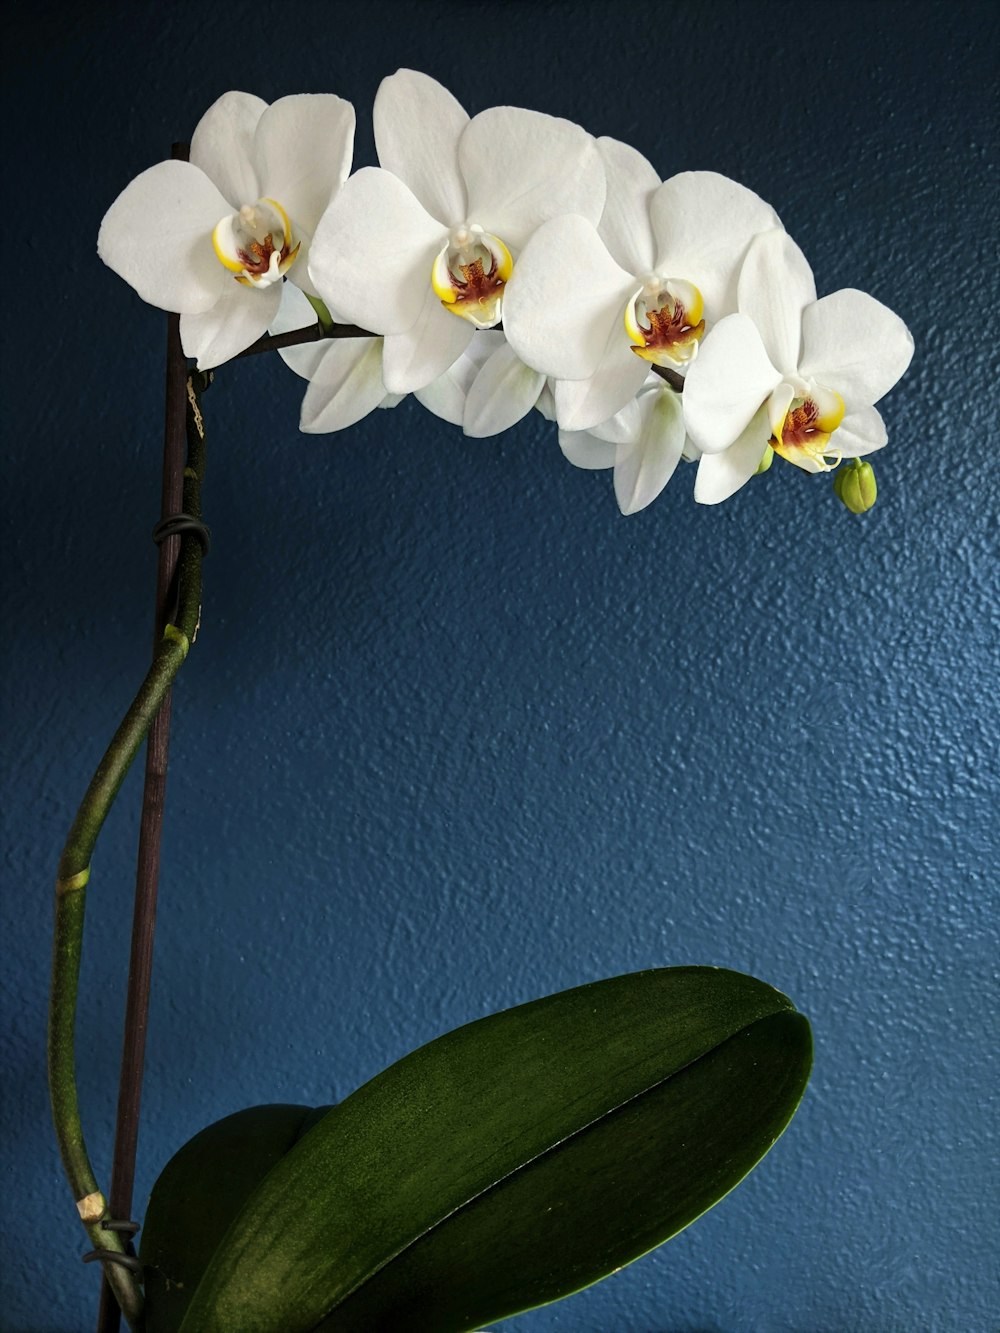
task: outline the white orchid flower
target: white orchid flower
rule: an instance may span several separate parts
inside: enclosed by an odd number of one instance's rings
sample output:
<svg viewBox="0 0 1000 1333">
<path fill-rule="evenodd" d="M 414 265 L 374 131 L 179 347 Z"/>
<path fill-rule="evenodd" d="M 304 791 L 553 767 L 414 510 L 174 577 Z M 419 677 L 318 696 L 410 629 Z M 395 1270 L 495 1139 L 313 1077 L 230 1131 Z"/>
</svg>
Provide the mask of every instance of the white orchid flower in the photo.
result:
<svg viewBox="0 0 1000 1333">
<path fill-rule="evenodd" d="M 461 426 L 465 435 L 474 438 L 485 438 L 498 434 L 516 424 L 536 406 L 545 386 L 545 377 L 525 366 L 514 353 L 500 331 L 480 331 L 449 370 L 423 389 L 416 391 L 416 397 L 429 410 L 443 419 Z"/>
<path fill-rule="evenodd" d="M 248 93 L 230 92 L 219 98 L 200 120 L 192 138 L 189 162 L 164 161 L 144 172 L 128 185 L 104 217 L 98 240 L 98 254 L 150 304 L 180 314 L 180 334 L 185 355 L 197 357 L 199 369 L 211 368 L 238 354 L 262 335 L 278 313 L 284 276 L 313 294 L 307 271 L 308 248 L 316 226 L 331 197 L 346 178 L 352 161 L 355 119 L 352 105 L 335 95 L 299 95 L 282 98 L 271 105 Z"/>
<path fill-rule="evenodd" d="M 563 216 L 541 226 L 525 248 L 507 290 L 503 326 L 513 348 L 528 365 L 555 379 L 559 423 L 569 431 L 587 430 L 612 417 L 636 395 L 652 364 L 682 370 L 694 359 L 706 327 L 736 309 L 736 279 L 750 240 L 760 232 L 781 225 L 773 209 L 749 189 L 713 172 L 685 172 L 663 183 L 645 158 L 629 146 L 607 137 L 597 140 L 607 177 L 607 202 L 598 228 L 582 216 Z"/>
<path fill-rule="evenodd" d="M 405 395 L 390 394 L 383 379 L 383 340 L 382 336 L 329 338 L 278 350 L 281 357 L 294 372 L 309 381 L 300 416 L 300 429 L 309 434 L 328 433 L 344 429 L 366 417 L 373 409 L 395 407 Z M 483 371 L 508 347 L 501 331 L 479 333 L 459 358 L 437 379 L 414 393 L 420 403 L 443 420 L 461 426 L 473 424 L 482 410 L 502 411 L 500 407 L 492 409 L 473 393 Z M 316 323 L 314 309 L 302 293 L 286 285 L 280 309 L 269 329 L 279 335 Z M 540 390 L 536 390 L 530 407 L 537 400 Z M 521 367 L 525 375 L 535 374 Z"/>
<path fill-rule="evenodd" d="M 278 353 L 291 370 L 309 382 L 300 415 L 300 430 L 310 434 L 328 433 L 345 429 L 355 424 L 377 408 L 396 406 L 403 396 L 389 394 L 381 380 L 382 338 L 357 336 L 328 338 L 280 349 Z M 302 292 L 286 284 L 278 312 L 269 327 L 273 334 L 288 333 L 316 323 L 316 311 Z"/>
<path fill-rule="evenodd" d="M 648 506 L 663 490 L 689 446 L 684 426 L 680 394 L 650 377 L 650 382 L 641 389 L 637 397 L 607 421 L 583 432 L 559 431 L 559 443 L 565 457 L 576 466 L 590 470 L 614 468 L 614 488 L 620 511 L 625 515 L 633 514 Z"/>
<path fill-rule="evenodd" d="M 705 339 L 699 358 L 687 374 L 683 396 L 686 431 L 701 452 L 694 499 L 711 505 L 727 499 L 757 471 L 769 446 L 780 456 L 811 473 L 833 470 L 841 459 L 865 456 L 887 443 L 884 422 L 874 406 L 906 371 L 913 353 L 913 339 L 902 320 L 870 295 L 848 288 L 817 300 L 812 272 L 799 247 L 781 230 L 760 235 L 750 247 L 738 284 L 738 312 L 721 321 Z"/>
<path fill-rule="evenodd" d="M 478 332 L 461 356 L 439 377 L 423 388 L 415 392 L 415 396 L 423 406 L 444 421 L 463 428 L 470 393 L 480 373 L 495 354 L 508 346 L 501 331 L 486 331 Z"/>
<path fill-rule="evenodd" d="M 404 68 L 382 82 L 374 106 L 375 139 L 381 167 L 359 170 L 339 192 L 316 230 L 309 271 L 323 300 L 349 320 L 384 336 L 383 377 L 391 392 L 403 393 L 423 388 L 444 373 L 468 347 L 477 328 L 490 328 L 501 319 L 507 284 L 521 248 L 538 226 L 560 212 L 575 211 L 597 222 L 605 200 L 604 170 L 593 138 L 568 121 L 520 108 L 495 107 L 470 118 L 450 93 L 430 77 Z"/>
</svg>

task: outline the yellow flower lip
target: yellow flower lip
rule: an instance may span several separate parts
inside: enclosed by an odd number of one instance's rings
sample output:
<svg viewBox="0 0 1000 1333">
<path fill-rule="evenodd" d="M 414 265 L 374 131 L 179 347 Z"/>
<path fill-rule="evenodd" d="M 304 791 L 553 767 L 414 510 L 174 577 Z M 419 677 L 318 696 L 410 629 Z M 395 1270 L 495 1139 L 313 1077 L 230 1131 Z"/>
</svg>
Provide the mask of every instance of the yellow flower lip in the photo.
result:
<svg viewBox="0 0 1000 1333">
<path fill-rule="evenodd" d="M 281 279 L 297 258 L 301 243 L 292 244 L 292 228 L 287 213 L 277 200 L 265 196 L 252 205 L 244 204 L 237 214 L 228 215 L 219 221 L 212 233 L 213 248 L 220 263 L 244 286 L 268 286 Z M 275 245 L 275 234 L 280 237 L 281 245 Z"/>
<path fill-rule="evenodd" d="M 840 450 L 830 444 L 831 437 L 844 419 L 845 405 L 842 396 L 834 390 L 818 385 L 804 386 L 798 390 L 786 384 L 775 390 L 774 398 L 781 394 L 779 411 L 783 408 L 779 419 L 772 418 L 772 435 L 769 442 L 775 453 L 803 469 L 813 473 L 831 471 L 841 460 Z"/>
<path fill-rule="evenodd" d="M 513 271 L 513 261 L 509 250 L 503 241 L 477 224 L 467 224 L 454 229 L 432 265 L 431 287 L 446 309 L 482 329 L 491 328 L 501 320 L 503 290 Z"/>
<path fill-rule="evenodd" d="M 665 278 L 653 273 L 627 302 L 624 314 L 624 324 L 634 353 L 654 365 L 669 366 L 682 366 L 691 362 L 697 354 L 699 343 L 704 335 L 703 300 L 700 290 L 692 283 L 683 279 Z"/>
</svg>

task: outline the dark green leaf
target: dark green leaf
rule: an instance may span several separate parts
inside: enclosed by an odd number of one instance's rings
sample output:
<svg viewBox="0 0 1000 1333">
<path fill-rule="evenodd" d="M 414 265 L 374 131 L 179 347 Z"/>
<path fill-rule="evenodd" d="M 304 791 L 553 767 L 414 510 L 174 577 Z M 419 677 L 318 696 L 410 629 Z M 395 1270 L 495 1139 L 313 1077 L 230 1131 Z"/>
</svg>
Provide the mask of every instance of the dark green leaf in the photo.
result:
<svg viewBox="0 0 1000 1333">
<path fill-rule="evenodd" d="M 144 1264 L 147 1333 L 176 1333 L 204 1270 L 223 1235 L 256 1187 L 313 1122 L 316 1113 L 306 1106 L 280 1104 L 255 1107 L 232 1115 L 202 1130 L 173 1157 L 158 1179 L 151 1196 L 141 1235 L 140 1256 Z"/>
<path fill-rule="evenodd" d="M 603 1278 L 674 1235 L 719 1200 L 750 1171 L 783 1130 L 804 1083 L 802 1067 L 790 1071 L 790 1050 L 805 1055 L 809 1045 L 808 1023 L 800 1014 L 779 1014 L 758 1021 L 677 1074 L 560 1145 L 438 1225 L 344 1301 L 318 1327 L 326 1333 L 373 1333 L 377 1330 L 431 1333 L 478 1328 L 512 1313 L 564 1297 Z"/>
<path fill-rule="evenodd" d="M 346 1333 L 350 1330 L 458 1333 L 562 1296 L 606 1275 L 674 1234 L 729 1191 L 770 1147 L 794 1112 L 808 1076 L 811 1052 L 808 1024 L 777 991 L 751 978 L 714 968 L 680 968 L 634 974 L 576 989 L 481 1020 L 432 1042 L 385 1071 L 321 1118 L 268 1174 L 226 1233 L 186 1314 L 183 1333 Z"/>
</svg>

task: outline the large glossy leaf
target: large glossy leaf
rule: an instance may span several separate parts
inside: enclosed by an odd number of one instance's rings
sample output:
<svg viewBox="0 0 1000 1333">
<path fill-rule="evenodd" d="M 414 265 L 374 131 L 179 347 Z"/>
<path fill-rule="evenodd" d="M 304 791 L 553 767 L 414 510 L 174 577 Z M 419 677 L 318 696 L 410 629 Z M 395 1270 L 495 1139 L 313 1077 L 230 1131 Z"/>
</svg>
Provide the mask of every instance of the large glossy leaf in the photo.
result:
<svg viewBox="0 0 1000 1333">
<path fill-rule="evenodd" d="M 634 974 L 565 992 L 460 1028 L 401 1060 L 323 1116 L 267 1174 L 239 1212 L 208 1265 L 183 1321 L 183 1333 L 362 1333 L 405 1329 L 409 1333 L 458 1333 L 563 1296 L 602 1277 L 671 1236 L 728 1192 L 770 1147 L 794 1112 L 808 1076 L 811 1050 L 808 1024 L 777 991 L 751 978 L 718 969 L 682 968 Z"/>
<path fill-rule="evenodd" d="M 227 1117 L 201 1131 L 173 1157 L 156 1182 L 144 1221 L 139 1255 L 144 1265 L 147 1333 L 176 1333 L 201 1277 L 221 1239 L 253 1191 L 317 1118 L 317 1112 L 308 1106 L 277 1104 L 251 1108 Z"/>
<path fill-rule="evenodd" d="M 338 1306 L 318 1327 L 326 1333 L 431 1332 L 477 1329 L 506 1315 L 567 1296 L 603 1278 L 673 1236 L 729 1192 L 755 1165 L 783 1130 L 804 1087 L 810 1042 L 808 1025 L 801 1015 L 788 1013 L 762 1019 L 687 1068 L 561 1144 L 428 1232 Z"/>
</svg>

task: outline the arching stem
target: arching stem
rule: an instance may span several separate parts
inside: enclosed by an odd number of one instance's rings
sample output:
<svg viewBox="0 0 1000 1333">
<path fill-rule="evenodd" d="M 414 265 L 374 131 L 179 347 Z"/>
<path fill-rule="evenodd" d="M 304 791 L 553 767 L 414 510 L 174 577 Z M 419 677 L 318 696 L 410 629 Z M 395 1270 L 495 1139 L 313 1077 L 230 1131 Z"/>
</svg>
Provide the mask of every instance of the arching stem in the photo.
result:
<svg viewBox="0 0 1000 1333">
<path fill-rule="evenodd" d="M 125 775 L 148 732 L 195 637 L 200 615 L 202 543 L 194 532 L 181 536 L 174 603 L 146 676 L 92 778 L 69 833 L 58 867 L 48 1043 L 49 1085 L 54 1125 L 65 1171 L 81 1219 L 95 1248 L 121 1254 L 126 1251 L 120 1236 L 102 1225 L 114 1217 L 95 1177 L 83 1135 L 78 1103 L 74 1038 L 86 892 L 94 846 Z M 188 377 L 186 410 L 188 458 L 184 471 L 182 510 L 196 519 L 201 517 L 200 489 L 204 468 L 204 436 L 199 397 L 210 377 L 197 372 Z M 135 1276 L 126 1266 L 107 1261 L 104 1273 L 131 1328 L 142 1328 L 143 1295 Z"/>
</svg>

